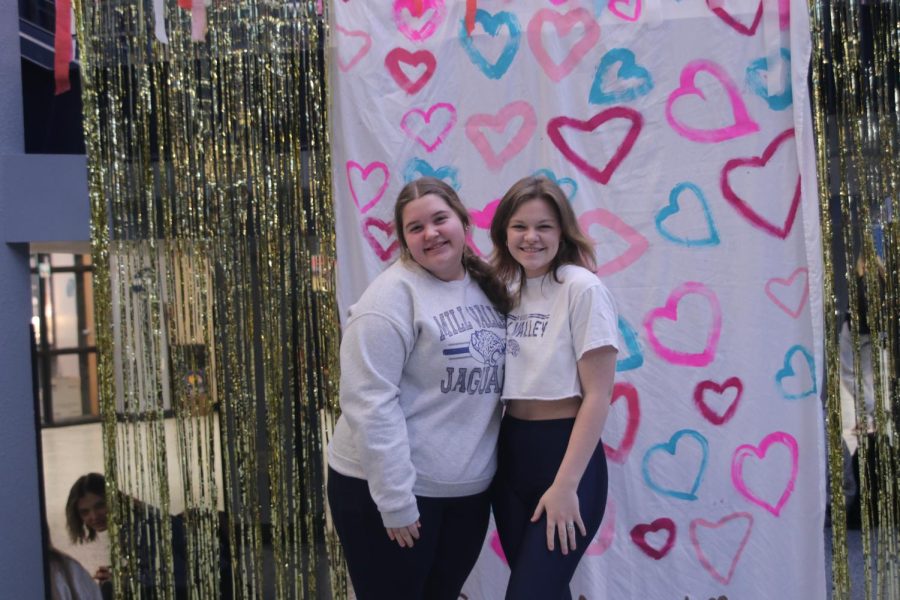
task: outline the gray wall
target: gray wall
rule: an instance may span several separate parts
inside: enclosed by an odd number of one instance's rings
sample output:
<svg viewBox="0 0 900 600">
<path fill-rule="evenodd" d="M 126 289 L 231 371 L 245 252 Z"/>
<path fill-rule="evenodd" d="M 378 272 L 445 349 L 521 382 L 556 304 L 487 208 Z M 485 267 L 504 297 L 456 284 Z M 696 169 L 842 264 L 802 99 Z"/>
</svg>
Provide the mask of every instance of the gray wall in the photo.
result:
<svg viewBox="0 0 900 600">
<path fill-rule="evenodd" d="M 30 600 L 44 598 L 43 562 L 40 515 L 38 436 L 33 400 L 29 330 L 31 315 L 29 253 L 29 241 L 85 241 L 89 234 L 88 205 L 83 157 L 24 155 L 24 149 L 18 7 L 16 2 L 0 1 L 0 81 L 5 82 L 0 88 L 0 491 L 0 513 L 3 517 L 0 559 L 0 597 Z"/>
</svg>

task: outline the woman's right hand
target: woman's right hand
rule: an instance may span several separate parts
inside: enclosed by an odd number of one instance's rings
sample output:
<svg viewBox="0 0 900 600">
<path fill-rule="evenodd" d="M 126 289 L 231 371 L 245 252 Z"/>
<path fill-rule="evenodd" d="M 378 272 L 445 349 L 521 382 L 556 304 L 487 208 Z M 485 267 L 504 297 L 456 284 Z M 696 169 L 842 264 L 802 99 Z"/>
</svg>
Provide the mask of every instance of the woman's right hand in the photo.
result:
<svg viewBox="0 0 900 600">
<path fill-rule="evenodd" d="M 408 547 L 413 547 L 414 541 L 419 539 L 419 529 L 421 525 L 419 521 L 406 526 L 394 528 L 390 527 L 386 528 L 387 534 L 390 539 L 397 542 L 399 546 L 403 548 Z"/>
</svg>

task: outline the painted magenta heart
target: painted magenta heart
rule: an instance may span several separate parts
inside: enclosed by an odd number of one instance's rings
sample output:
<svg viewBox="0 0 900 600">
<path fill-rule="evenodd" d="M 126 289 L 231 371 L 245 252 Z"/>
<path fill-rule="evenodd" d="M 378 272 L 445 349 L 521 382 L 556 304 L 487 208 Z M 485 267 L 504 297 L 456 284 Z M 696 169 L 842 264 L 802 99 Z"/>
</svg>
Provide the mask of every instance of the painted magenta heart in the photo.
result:
<svg viewBox="0 0 900 600">
<path fill-rule="evenodd" d="M 338 33 L 339 47 L 343 48 L 348 46 L 346 38 L 358 38 L 362 39 L 362 43 L 357 51 L 346 61 L 341 58 L 339 51 L 338 66 L 342 72 L 346 72 L 353 68 L 369 51 L 372 45 L 372 38 L 367 32 L 360 30 L 349 30 L 344 28 L 337 24 L 335 28 Z"/>
<path fill-rule="evenodd" d="M 642 9 L 642 0 L 608 0 L 608 7 L 611 13 L 624 20 L 630 22 L 636 22 L 640 17 Z"/>
<path fill-rule="evenodd" d="M 608 497 L 604 514 L 599 531 L 595 539 L 585 550 L 585 554 L 591 556 L 599 556 L 605 553 L 611 546 L 615 537 L 616 511 L 616 506 L 612 498 Z"/>
<path fill-rule="evenodd" d="M 715 357 L 717 345 L 721 334 L 722 320 L 722 314 L 720 304 L 714 292 L 699 282 L 686 282 L 674 290 L 669 296 L 665 305 L 651 310 L 644 319 L 644 325 L 650 343 L 656 353 L 667 362 L 678 365 L 693 366 L 705 366 L 711 363 Z M 678 305 L 684 297 L 691 294 L 700 296 L 706 299 L 709 306 L 709 312 L 712 318 L 704 349 L 699 352 L 686 352 L 671 348 L 662 344 L 655 332 L 655 324 L 657 320 L 664 319 L 670 321 L 678 321 Z M 697 323 L 690 323 L 684 327 L 696 328 Z"/>
<path fill-rule="evenodd" d="M 587 9 L 580 7 L 570 10 L 567 14 L 562 14 L 550 9 L 542 9 L 536 12 L 527 27 L 527 37 L 529 45 L 538 63 L 549 77 L 558 83 L 573 70 L 584 57 L 596 44 L 600 36 L 600 28 L 595 19 Z M 583 33 L 579 40 L 572 44 L 568 53 L 561 63 L 557 64 L 549 55 L 544 45 L 542 29 L 546 23 L 551 24 L 559 37 L 567 36 L 578 24 L 583 25 Z"/>
<path fill-rule="evenodd" d="M 614 214 L 600 207 L 583 213 L 577 218 L 583 232 L 589 232 L 591 226 L 598 225 L 610 230 L 627 243 L 627 249 L 617 256 L 600 264 L 595 272 L 599 276 L 604 277 L 618 272 L 627 268 L 641 257 L 649 249 L 649 241 L 635 229 L 627 224 Z M 603 239 L 595 239 L 595 245 L 603 248 L 605 244 Z"/>
<path fill-rule="evenodd" d="M 702 59 L 689 62 L 681 72 L 679 87 L 670 94 L 666 103 L 666 119 L 672 129 L 681 136 L 696 142 L 707 143 L 715 143 L 736 138 L 759 131 L 759 125 L 750 116 L 738 89 L 723 67 L 711 61 Z M 706 103 L 706 96 L 696 85 L 696 77 L 699 72 L 711 75 L 725 90 L 729 100 L 733 123 L 724 127 L 711 129 L 696 128 L 685 124 L 675 116 L 675 103 L 681 98 L 698 97 Z M 722 111 L 718 107 L 704 105 L 702 112 L 716 115 Z"/>
<path fill-rule="evenodd" d="M 602 184 L 607 184 L 615 170 L 629 153 L 633 147 L 643 126 L 643 117 L 638 111 L 622 106 L 616 106 L 598 113 L 586 121 L 564 116 L 555 117 L 549 120 L 547 126 L 547 132 L 551 141 L 567 160 L 588 177 Z M 623 119 L 630 121 L 631 125 L 628 132 L 617 149 L 604 167 L 600 168 L 593 165 L 584 158 L 584 154 L 576 152 L 562 134 L 562 129 L 571 129 L 577 132 L 593 132 L 606 123 L 615 119 Z"/>
<path fill-rule="evenodd" d="M 465 130 L 466 136 L 479 152 L 490 170 L 496 171 L 501 169 L 508 161 L 522 151 L 531 139 L 536 128 L 537 116 L 532 106 L 527 101 L 514 101 L 503 107 L 496 115 L 488 114 L 474 114 L 466 121 Z M 521 123 L 517 132 L 499 152 L 495 152 L 484 133 L 484 129 L 489 129 L 501 134 L 512 120 L 520 117 Z"/>
<path fill-rule="evenodd" d="M 731 581 L 743 551 L 748 541 L 752 531 L 754 520 L 752 514 L 745 512 L 737 512 L 728 515 L 715 522 L 700 518 L 692 520 L 689 526 L 691 542 L 696 555 L 703 568 L 719 583 L 726 585 Z M 723 554 L 729 547 L 733 548 L 727 572 L 723 574 L 713 565 L 709 557 Z M 714 539 L 708 539 L 706 544 L 707 550 L 703 549 L 698 535 L 701 529 L 714 531 L 718 536 Z M 739 541 L 735 544 L 734 531 L 741 532 Z"/>
<path fill-rule="evenodd" d="M 509 564 L 501 544 L 498 531 L 494 530 L 490 537 L 490 546 L 494 553 L 501 559 L 504 564 Z"/>
<path fill-rule="evenodd" d="M 394 232 L 394 226 L 393 222 L 386 222 L 380 219 L 372 217 L 367 217 L 362 224 L 362 233 L 364 237 L 378 257 L 384 262 L 390 260 L 399 248 L 400 243 L 398 239 L 392 239 Z M 372 228 L 379 230 L 386 236 L 389 243 L 385 245 L 380 242 L 371 231 Z"/>
<path fill-rule="evenodd" d="M 809 273 L 807 268 L 799 267 L 787 278 L 770 278 L 765 285 L 765 293 L 773 303 L 792 318 L 797 319 L 808 302 L 809 294 L 808 277 Z M 786 296 L 794 299 L 790 300 Z"/>
<path fill-rule="evenodd" d="M 487 204 L 482 210 L 474 209 L 469 209 L 469 214 L 471 222 L 477 227 L 484 229 L 489 229 L 498 205 L 499 205 L 501 199 L 498 198 Z"/>
<path fill-rule="evenodd" d="M 489 230 L 500 199 L 495 199 L 486 205 L 482 210 L 474 209 L 469 209 L 470 222 L 477 228 L 484 230 Z M 483 257 L 489 254 L 489 251 L 483 251 L 477 244 L 474 238 L 474 230 L 470 230 L 467 235 L 467 244 L 475 253 L 478 257 Z"/>
<path fill-rule="evenodd" d="M 694 404 L 705 418 L 714 425 L 722 425 L 730 420 L 734 415 L 743 392 L 743 384 L 739 377 L 729 377 L 721 385 L 711 380 L 700 381 L 695 387 L 693 395 Z M 734 390 L 734 396 L 724 410 L 716 410 L 712 408 L 706 398 L 708 392 L 714 394 L 718 398 L 722 397 L 726 391 L 730 389 Z"/>
<path fill-rule="evenodd" d="M 389 169 L 385 163 L 378 161 L 370 163 L 364 167 L 355 161 L 347 161 L 346 166 L 346 175 L 352 198 L 360 213 L 364 214 L 381 200 L 389 183 Z M 358 194 L 352 173 L 356 171 L 359 172 L 363 182 L 367 182 L 372 173 L 378 173 L 381 178 L 381 182 L 377 190 L 371 193 L 361 201 Z"/>
<path fill-rule="evenodd" d="M 790 233 L 799 209 L 801 196 L 801 180 L 798 172 L 785 219 L 781 225 L 773 223 L 762 216 L 734 191 L 730 179 L 731 174 L 738 169 L 759 169 L 765 167 L 782 144 L 794 139 L 794 129 L 788 129 L 777 136 L 765 149 L 762 155 L 748 158 L 737 158 L 729 160 L 722 169 L 720 180 L 720 185 L 723 196 L 738 212 L 743 218 L 756 227 L 777 238 L 785 239 Z M 766 189 L 765 195 L 769 196 L 777 194 L 776 190 Z M 792 157 L 792 163 L 796 164 L 796 157 Z"/>
<path fill-rule="evenodd" d="M 411 41 L 420 42 L 432 36 L 443 21 L 446 13 L 444 0 L 395 0 L 393 4 L 393 17 L 398 30 Z M 410 23 L 410 19 L 405 16 L 403 12 L 408 12 L 411 17 L 422 22 L 414 25 Z M 431 11 L 427 19 L 424 17 Z"/>
<path fill-rule="evenodd" d="M 384 63 L 390 75 L 399 86 L 411 95 L 421 90 L 434 74 L 436 66 L 436 60 L 433 54 L 426 50 L 411 52 L 403 48 L 398 47 L 393 49 L 386 55 Z M 401 63 L 415 67 L 421 65 L 425 67 L 424 71 L 414 80 L 410 80 L 401 67 Z"/>
<path fill-rule="evenodd" d="M 613 448 L 604 442 L 603 446 L 607 459 L 618 464 L 624 464 L 634 445 L 641 417 L 638 391 L 632 384 L 624 382 L 615 382 L 610 403 L 610 410 L 620 399 L 624 399 L 627 412 L 627 419 L 624 434 L 617 448 Z"/>
<path fill-rule="evenodd" d="M 778 517 L 794 490 L 798 472 L 799 449 L 796 439 L 786 432 L 776 431 L 764 437 L 758 448 L 751 445 L 741 445 L 735 451 L 732 458 L 731 471 L 732 482 L 737 490 L 750 501 Z M 769 449 L 776 444 L 787 448 L 790 455 L 790 473 L 777 501 L 773 504 L 766 499 L 761 498 L 759 493 L 750 490 L 744 479 L 743 469 L 745 460 L 751 458 L 769 462 L 766 457 Z M 766 482 L 772 481 L 778 475 L 770 473 L 773 469 L 769 468 L 765 478 Z"/>
<path fill-rule="evenodd" d="M 429 154 L 441 145 L 456 123 L 457 119 L 457 111 L 452 104 L 442 102 L 433 105 L 424 111 L 417 108 L 411 109 L 402 116 L 400 127 L 412 139 L 421 145 Z"/>
<path fill-rule="evenodd" d="M 738 33 L 745 36 L 753 36 L 755 33 L 761 21 L 763 14 L 763 0 L 759 0 L 758 6 L 751 24 L 747 25 L 740 21 L 723 7 L 723 0 L 707 0 L 707 5 L 717 17 Z M 781 2 L 790 0 L 778 0 Z"/>
<path fill-rule="evenodd" d="M 666 517 L 655 519 L 652 523 L 646 524 L 641 523 L 633 527 L 630 533 L 633 543 L 644 553 L 655 560 L 659 560 L 666 556 L 673 546 L 676 540 L 676 527 L 673 520 Z M 665 541 L 660 545 L 655 545 L 646 538 L 648 534 L 656 533 L 661 531 L 666 533 Z"/>
</svg>

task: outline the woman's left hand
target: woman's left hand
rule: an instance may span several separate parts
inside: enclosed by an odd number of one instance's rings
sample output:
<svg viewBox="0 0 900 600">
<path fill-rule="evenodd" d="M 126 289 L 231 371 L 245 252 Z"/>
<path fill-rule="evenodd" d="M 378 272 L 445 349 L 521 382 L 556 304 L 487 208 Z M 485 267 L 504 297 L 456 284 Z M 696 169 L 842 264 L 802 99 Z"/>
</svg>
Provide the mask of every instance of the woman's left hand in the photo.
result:
<svg viewBox="0 0 900 600">
<path fill-rule="evenodd" d="M 576 488 L 561 485 L 554 483 L 548 488 L 539 501 L 531 520 L 533 522 L 538 522 L 541 516 L 545 511 L 547 524 L 546 533 L 548 551 L 553 551 L 555 546 L 555 540 L 558 539 L 563 555 L 567 555 L 569 551 L 573 551 L 577 548 L 576 539 L 576 526 L 581 533 L 582 537 L 587 537 L 587 532 L 581 517 L 578 498 Z"/>
</svg>

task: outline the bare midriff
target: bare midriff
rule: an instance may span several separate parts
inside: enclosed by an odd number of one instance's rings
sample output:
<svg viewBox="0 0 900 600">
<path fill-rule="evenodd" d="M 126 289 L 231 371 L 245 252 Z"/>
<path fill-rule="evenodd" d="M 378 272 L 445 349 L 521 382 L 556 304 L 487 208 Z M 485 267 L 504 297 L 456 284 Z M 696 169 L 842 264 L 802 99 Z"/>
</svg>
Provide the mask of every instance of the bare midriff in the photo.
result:
<svg viewBox="0 0 900 600">
<path fill-rule="evenodd" d="M 546 420 L 572 418 L 576 417 L 581 404 L 581 397 L 571 397 L 566 399 L 548 401 L 544 400 L 532 400 L 518 399 L 509 401 L 505 413 L 515 418 L 525 420 Z"/>
</svg>

